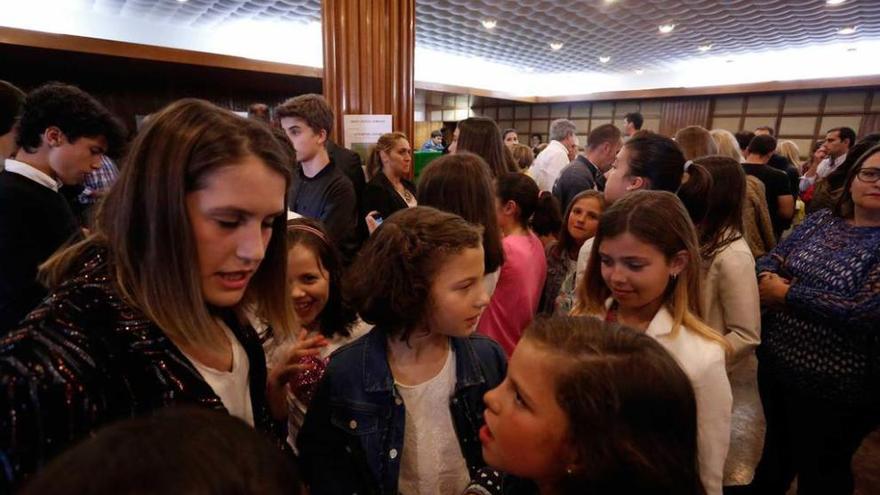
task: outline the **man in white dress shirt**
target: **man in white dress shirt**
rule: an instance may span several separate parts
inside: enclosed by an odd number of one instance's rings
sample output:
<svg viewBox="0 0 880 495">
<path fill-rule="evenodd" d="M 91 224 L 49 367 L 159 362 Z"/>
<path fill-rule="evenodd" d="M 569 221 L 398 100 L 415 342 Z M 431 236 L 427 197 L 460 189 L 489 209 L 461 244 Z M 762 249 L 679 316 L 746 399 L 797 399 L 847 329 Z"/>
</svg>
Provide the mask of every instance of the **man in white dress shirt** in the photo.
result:
<svg viewBox="0 0 880 495">
<path fill-rule="evenodd" d="M 549 136 L 551 140 L 546 149 L 537 156 L 531 168 L 533 178 L 541 191 L 552 191 L 553 186 L 562 169 L 571 162 L 570 155 L 577 145 L 576 126 L 568 119 L 558 119 L 551 123 Z"/>
<path fill-rule="evenodd" d="M 849 148 L 856 142 L 856 135 L 853 129 L 846 127 L 840 127 L 829 130 L 826 135 L 825 141 L 817 152 L 819 155 L 823 150 L 826 157 L 819 162 L 814 155 L 813 160 L 808 169 L 800 180 L 800 191 L 805 192 L 819 180 L 823 179 L 829 175 L 841 165 L 846 159 Z"/>
</svg>

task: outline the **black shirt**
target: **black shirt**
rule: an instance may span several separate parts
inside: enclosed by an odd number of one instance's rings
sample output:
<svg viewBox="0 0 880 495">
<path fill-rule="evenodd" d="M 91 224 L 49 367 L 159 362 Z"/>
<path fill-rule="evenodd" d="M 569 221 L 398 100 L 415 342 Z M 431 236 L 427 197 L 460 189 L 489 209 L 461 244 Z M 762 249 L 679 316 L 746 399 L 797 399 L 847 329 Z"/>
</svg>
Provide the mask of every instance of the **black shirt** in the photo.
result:
<svg viewBox="0 0 880 495">
<path fill-rule="evenodd" d="M 357 248 L 357 201 L 354 188 L 350 180 L 331 162 L 313 177 L 306 177 L 300 163 L 295 167 L 288 200 L 290 209 L 303 216 L 320 220 L 330 236 L 342 253 L 345 260 L 350 261 Z"/>
<path fill-rule="evenodd" d="M 800 175 L 796 167 L 789 160 L 782 156 L 777 154 L 772 154 L 768 164 L 772 167 L 783 172 L 787 175 L 792 194 L 796 199 L 800 192 L 799 187 Z"/>
<path fill-rule="evenodd" d="M 765 194 L 769 212 L 777 240 L 781 234 L 790 224 L 790 220 L 783 219 L 779 217 L 778 197 L 788 195 L 792 195 L 788 178 L 785 173 L 778 170 L 768 165 L 752 164 L 742 164 L 746 174 L 754 176 L 763 182 L 765 189 Z"/>
<path fill-rule="evenodd" d="M 586 158 L 580 154 L 568 165 L 561 170 L 559 177 L 554 184 L 552 192 L 559 200 L 563 211 L 565 211 L 572 198 L 581 192 L 586 190 L 598 188 L 600 191 L 604 189 L 604 179 L 600 188 L 597 178 L 602 176 L 601 171 Z"/>
<path fill-rule="evenodd" d="M 41 300 L 46 294 L 45 288 L 36 281 L 38 266 L 49 258 L 54 252 L 79 231 L 77 222 L 66 200 L 61 194 L 17 173 L 2 171 L 0 175 L 0 336 L 15 327 Z"/>
</svg>

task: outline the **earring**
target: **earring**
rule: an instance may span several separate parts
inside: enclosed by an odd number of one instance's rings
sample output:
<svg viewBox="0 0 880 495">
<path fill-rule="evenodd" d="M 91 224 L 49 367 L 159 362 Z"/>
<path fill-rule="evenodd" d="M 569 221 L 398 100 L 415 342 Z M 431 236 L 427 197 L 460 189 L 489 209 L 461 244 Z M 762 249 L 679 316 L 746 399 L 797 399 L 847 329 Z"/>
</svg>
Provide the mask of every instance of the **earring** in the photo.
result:
<svg viewBox="0 0 880 495">
<path fill-rule="evenodd" d="M 671 273 L 671 277 L 673 281 L 676 281 L 677 279 L 678 274 L 677 273 L 673 273 L 672 275 Z"/>
<path fill-rule="evenodd" d="M 573 475 L 573 469 L 570 467 L 569 466 L 566 470 L 567 475 L 569 476 Z"/>
</svg>

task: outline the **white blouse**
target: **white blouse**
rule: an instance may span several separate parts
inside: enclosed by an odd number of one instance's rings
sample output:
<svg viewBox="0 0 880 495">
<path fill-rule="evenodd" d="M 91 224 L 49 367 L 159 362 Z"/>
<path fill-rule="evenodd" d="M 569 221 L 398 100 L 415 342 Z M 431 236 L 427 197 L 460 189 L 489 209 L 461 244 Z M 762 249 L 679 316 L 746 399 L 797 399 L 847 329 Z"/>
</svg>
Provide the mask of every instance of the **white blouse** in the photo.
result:
<svg viewBox="0 0 880 495">
<path fill-rule="evenodd" d="M 232 347 L 233 359 L 231 371 L 222 371 L 207 366 L 185 353 L 184 354 L 219 398 L 230 415 L 240 418 L 250 425 L 254 426 L 253 411 L 249 386 L 249 362 L 246 352 L 241 344 L 228 327 L 221 322 L 220 325 L 223 329 Z"/>
</svg>

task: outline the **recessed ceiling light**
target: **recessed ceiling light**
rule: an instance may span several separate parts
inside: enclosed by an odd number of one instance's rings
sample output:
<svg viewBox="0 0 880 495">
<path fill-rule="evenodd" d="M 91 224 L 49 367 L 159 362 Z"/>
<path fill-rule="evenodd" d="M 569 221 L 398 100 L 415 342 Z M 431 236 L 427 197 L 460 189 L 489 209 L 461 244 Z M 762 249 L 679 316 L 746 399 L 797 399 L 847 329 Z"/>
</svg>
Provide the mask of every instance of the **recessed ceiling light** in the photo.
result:
<svg viewBox="0 0 880 495">
<path fill-rule="evenodd" d="M 847 51 L 850 52 L 856 52 L 857 50 L 857 48 L 855 47 L 851 47 L 847 48 Z"/>
<path fill-rule="evenodd" d="M 549 44 L 552 50 L 556 51 L 560 50 L 563 46 L 563 43 L 559 42 L 554 42 Z"/>
<path fill-rule="evenodd" d="M 847 0 L 826 0 L 826 4 L 832 6 L 839 5 L 845 2 Z"/>
<path fill-rule="evenodd" d="M 176 0 L 180 3 L 185 3 L 189 0 Z"/>
<path fill-rule="evenodd" d="M 604 64 L 604 63 L 608 63 L 611 59 L 611 57 L 609 56 L 600 56 L 599 59 L 600 62 Z"/>
<path fill-rule="evenodd" d="M 606 5 L 615 3 L 616 0 L 604 0 L 604 2 Z"/>
<path fill-rule="evenodd" d="M 636 75 L 642 75 L 644 72 L 644 70 L 640 69 L 636 69 L 635 72 Z"/>
<path fill-rule="evenodd" d="M 838 33 L 842 35 L 848 35 L 853 34 L 857 31 L 857 26 L 847 26 L 838 30 Z"/>
<path fill-rule="evenodd" d="M 666 34 L 672 32 L 675 28 L 675 24 L 662 24 L 664 25 L 660 25 L 658 29 L 659 29 L 660 33 Z"/>
<path fill-rule="evenodd" d="M 497 20 L 486 19 L 488 20 L 485 20 L 481 21 L 484 28 L 491 30 L 491 29 L 495 28 L 497 24 Z"/>
<path fill-rule="evenodd" d="M 713 45 L 711 44 L 706 44 L 698 46 L 698 50 L 701 52 L 706 52 L 712 49 Z"/>
<path fill-rule="evenodd" d="M 525 70 L 527 72 L 534 72 L 535 69 L 531 67 L 526 67 Z"/>
</svg>

